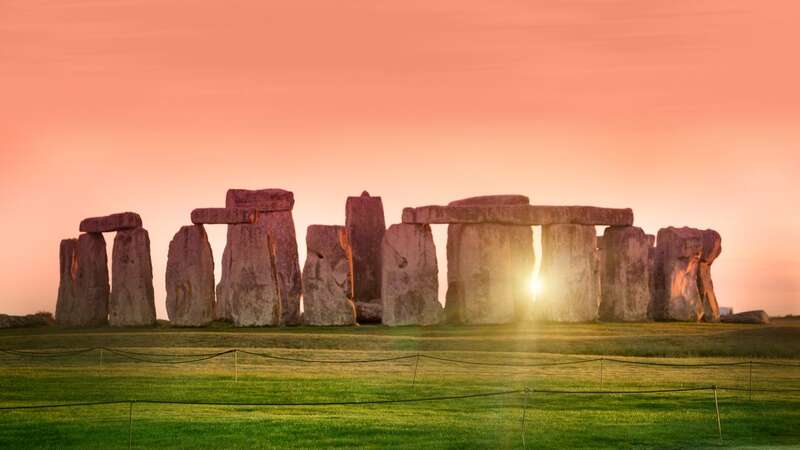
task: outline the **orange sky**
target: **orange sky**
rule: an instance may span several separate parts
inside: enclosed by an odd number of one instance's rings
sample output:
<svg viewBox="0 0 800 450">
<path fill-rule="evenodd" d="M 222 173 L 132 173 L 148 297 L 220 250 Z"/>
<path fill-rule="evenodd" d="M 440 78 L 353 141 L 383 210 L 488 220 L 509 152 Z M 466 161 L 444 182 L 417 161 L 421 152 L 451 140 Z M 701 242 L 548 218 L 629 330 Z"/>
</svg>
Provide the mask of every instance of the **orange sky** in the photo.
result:
<svg viewBox="0 0 800 450">
<path fill-rule="evenodd" d="M 720 303 L 737 309 L 764 308 L 773 314 L 800 313 L 800 86 L 798 3 L 790 0 L 601 0 L 536 2 L 459 0 L 326 2 L 98 0 L 53 2 L 5 0 L 0 7 L 0 313 L 22 313 L 54 309 L 58 280 L 58 240 L 76 236 L 80 218 L 126 210 L 139 211 L 151 235 L 158 314 L 164 319 L 164 274 L 168 243 L 194 207 L 223 206 L 226 188 L 282 187 L 294 191 L 301 260 L 305 259 L 304 230 L 311 223 L 344 223 L 344 197 L 366 190 L 383 196 L 388 223 L 399 222 L 401 207 L 437 203 L 483 193 L 524 193 L 541 204 L 586 204 L 634 208 L 637 224 L 651 234 L 668 225 L 716 228 L 723 236 L 723 253 L 712 269 Z M 209 227 L 217 263 L 224 247 L 224 227 Z M 442 278 L 445 271 L 444 226 L 435 228 Z"/>
</svg>

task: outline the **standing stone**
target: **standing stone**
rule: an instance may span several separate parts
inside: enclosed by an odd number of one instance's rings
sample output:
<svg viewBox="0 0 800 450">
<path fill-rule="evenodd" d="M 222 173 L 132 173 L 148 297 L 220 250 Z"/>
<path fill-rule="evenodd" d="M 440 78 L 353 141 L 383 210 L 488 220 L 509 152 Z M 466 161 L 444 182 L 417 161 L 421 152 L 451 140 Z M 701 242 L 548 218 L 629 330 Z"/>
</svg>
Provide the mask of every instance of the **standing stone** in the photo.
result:
<svg viewBox="0 0 800 450">
<path fill-rule="evenodd" d="M 652 295 L 652 256 L 653 240 L 639 227 L 608 227 L 598 243 L 602 254 L 600 271 L 601 275 L 601 300 L 599 312 L 600 319 L 606 321 L 648 321 L 648 310 Z"/>
<path fill-rule="evenodd" d="M 109 324 L 113 326 L 141 326 L 155 324 L 156 320 L 150 247 L 149 233 L 143 228 L 136 228 L 118 231 L 114 240 L 112 256 L 112 287 L 109 302 Z"/>
<path fill-rule="evenodd" d="M 507 225 L 487 223 L 483 224 L 453 224 L 448 226 L 447 256 L 448 262 L 448 284 L 445 309 L 448 322 L 470 324 L 495 324 L 508 323 L 524 318 L 532 301 L 530 283 L 534 268 L 533 234 L 531 226 Z M 467 206 L 516 205 L 529 203 L 529 199 L 523 195 L 474 197 L 453 202 L 448 206 Z"/>
<path fill-rule="evenodd" d="M 535 305 L 536 317 L 547 320 L 567 322 L 584 322 L 597 320 L 600 297 L 599 258 L 597 248 L 597 239 L 594 226 L 566 224 L 545 225 L 542 230 L 542 261 L 540 277 L 544 287 Z M 609 241 L 603 239 L 604 251 L 608 251 L 611 245 Z"/>
<path fill-rule="evenodd" d="M 279 325 L 281 320 L 281 302 L 280 289 L 275 271 L 275 257 L 265 222 L 259 222 L 255 224 L 228 225 L 227 241 L 222 260 L 222 277 L 217 289 L 215 317 L 230 320 L 237 326 L 264 326 Z"/>
<path fill-rule="evenodd" d="M 705 314 L 703 300 L 698 288 L 699 267 L 704 251 L 704 240 L 703 231 L 686 227 L 682 228 L 669 227 L 658 231 L 657 239 L 654 285 L 655 293 L 650 316 L 658 320 L 695 321 L 701 320 Z"/>
<path fill-rule="evenodd" d="M 280 189 L 246 190 L 242 189 L 229 189 L 226 198 L 226 208 L 249 208 L 257 211 L 254 227 L 267 234 L 271 250 L 274 260 L 272 264 L 280 298 L 281 313 L 278 324 L 289 325 L 296 325 L 300 323 L 300 300 L 302 286 L 295 228 L 291 212 L 294 202 L 293 192 Z M 241 233 L 229 234 L 229 241 L 223 256 L 223 271 L 220 286 L 228 286 L 227 280 L 233 275 L 226 272 L 226 268 L 234 267 L 226 261 L 229 246 L 241 246 L 239 242 L 230 242 L 231 238 L 236 239 Z M 227 299 L 232 298 L 233 292 L 221 293 L 218 287 L 218 317 L 222 319 L 232 319 L 227 312 Z M 241 225 L 229 225 L 229 230 L 233 227 L 237 227 Z"/>
<path fill-rule="evenodd" d="M 183 226 L 169 244 L 166 274 L 166 308 L 171 323 L 178 326 L 192 326 L 196 327 L 208 325 L 212 321 L 215 295 L 214 276 L 214 263 L 212 251 L 203 225 Z"/>
<path fill-rule="evenodd" d="M 347 251 L 348 247 L 347 236 L 344 226 L 310 225 L 307 230 L 307 257 L 303 271 L 303 289 L 304 323 L 310 325 L 351 325 L 356 323 L 356 313 L 354 305 L 350 299 L 351 285 L 350 264 Z"/>
<path fill-rule="evenodd" d="M 351 297 L 355 302 L 381 303 L 381 243 L 386 229 L 383 206 L 381 197 L 373 197 L 365 190 L 360 197 L 348 197 L 346 203 L 346 229 L 352 257 L 353 290 Z M 365 317 L 359 317 L 359 322 L 366 322 Z"/>
<path fill-rule="evenodd" d="M 384 236 L 382 246 L 382 323 L 386 325 L 437 325 L 443 317 L 443 309 L 438 300 L 438 269 L 435 246 L 429 225 L 396 224 L 389 227 Z"/>
<path fill-rule="evenodd" d="M 704 309 L 703 320 L 709 322 L 716 322 L 720 320 L 720 313 L 718 304 L 711 275 L 711 266 L 714 261 L 721 253 L 721 237 L 719 233 L 713 230 L 703 230 L 703 252 L 698 269 L 698 288 Z"/>
<path fill-rule="evenodd" d="M 60 242 L 60 280 L 56 310 L 56 322 L 61 325 L 72 326 L 88 326 L 105 325 L 108 321 L 109 284 L 108 265 L 105 241 L 101 233 L 88 233 L 80 235 L 79 239 L 67 239 Z"/>
</svg>

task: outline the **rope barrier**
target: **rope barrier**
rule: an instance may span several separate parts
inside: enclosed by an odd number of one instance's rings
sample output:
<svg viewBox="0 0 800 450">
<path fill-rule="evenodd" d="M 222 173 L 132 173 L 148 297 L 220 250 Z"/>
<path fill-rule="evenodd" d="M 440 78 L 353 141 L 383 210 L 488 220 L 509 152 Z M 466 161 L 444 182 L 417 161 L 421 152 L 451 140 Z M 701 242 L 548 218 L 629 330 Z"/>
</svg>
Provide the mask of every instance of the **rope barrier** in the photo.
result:
<svg viewBox="0 0 800 450">
<path fill-rule="evenodd" d="M 76 403 L 68 404 L 31 405 L 11 406 L 0 406 L 0 410 L 18 410 L 41 409 L 126 404 L 130 403 L 145 404 L 168 405 L 211 406 L 252 407 L 299 407 L 322 406 L 345 406 L 368 405 L 413 403 L 436 401 L 443 401 L 506 396 L 523 393 L 525 389 L 512 390 L 444 396 L 396 399 L 385 399 L 327 402 L 222 402 L 200 401 L 160 400 L 151 400 L 147 399 Z"/>
<path fill-rule="evenodd" d="M 280 360 L 293 362 L 316 363 L 347 364 L 385 362 L 417 358 L 417 355 L 408 355 L 393 357 L 373 359 L 343 360 L 320 360 L 285 357 L 264 353 L 255 352 L 243 350 L 237 350 L 244 354 L 270 359 Z M 418 355 L 421 357 L 425 355 Z"/>
<path fill-rule="evenodd" d="M 115 348 L 103 347 L 93 347 L 73 351 L 53 352 L 0 349 L 0 353 L 20 357 L 51 358 L 73 356 L 88 353 L 94 351 L 106 351 L 121 357 L 137 361 L 158 364 L 179 364 L 204 361 L 232 353 L 237 352 L 253 356 L 277 360 L 305 363 L 338 364 L 353 364 L 387 362 L 418 358 L 425 358 L 436 361 L 468 365 L 529 368 L 573 365 L 597 362 L 609 362 L 632 365 L 683 368 L 705 368 L 761 365 L 766 366 L 800 368 L 800 364 L 764 361 L 748 361 L 705 363 L 677 363 L 630 360 L 604 357 L 569 361 L 534 363 L 496 362 L 485 362 L 464 360 L 424 354 L 405 355 L 393 357 L 369 359 L 333 360 L 294 358 L 236 348 L 213 353 L 171 354 L 137 352 Z M 192 359 L 179 359 L 168 361 L 148 359 L 146 358 L 194 358 Z"/>
<path fill-rule="evenodd" d="M 447 362 L 470 365 L 492 366 L 507 367 L 544 367 L 553 366 L 572 365 L 588 363 L 599 361 L 602 359 L 601 358 L 573 361 L 546 363 L 524 364 L 504 363 L 482 362 L 453 359 L 433 356 L 430 355 L 420 354 L 419 357 L 443 362 Z"/>
</svg>

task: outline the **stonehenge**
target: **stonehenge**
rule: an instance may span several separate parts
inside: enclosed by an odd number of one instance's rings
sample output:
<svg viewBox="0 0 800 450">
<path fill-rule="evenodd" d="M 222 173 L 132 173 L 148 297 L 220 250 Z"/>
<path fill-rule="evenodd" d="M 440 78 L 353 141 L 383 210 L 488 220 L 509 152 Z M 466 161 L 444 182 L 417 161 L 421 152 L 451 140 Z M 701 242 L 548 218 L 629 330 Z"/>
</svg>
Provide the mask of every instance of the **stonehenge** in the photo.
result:
<svg viewBox="0 0 800 450">
<path fill-rule="evenodd" d="M 430 225 L 394 224 L 385 233 L 382 243 L 382 323 L 386 325 L 434 325 L 441 321 L 443 310 L 438 300 L 438 270 L 435 247 Z"/>
<path fill-rule="evenodd" d="M 565 322 L 584 322 L 597 320 L 600 302 L 600 290 L 599 257 L 594 226 L 571 224 L 551 224 L 542 227 L 542 260 L 540 276 L 546 284 L 546 288 L 534 306 L 534 317 L 545 320 Z"/>
<path fill-rule="evenodd" d="M 566 322 L 671 320 L 718 322 L 721 317 L 710 268 L 722 251 L 720 234 L 713 230 L 667 227 L 652 236 L 635 226 L 632 209 L 585 206 L 534 206 L 525 195 L 490 195 L 466 198 L 445 204 L 403 209 L 399 222 L 386 227 L 382 199 L 367 192 L 346 199 L 344 225 L 309 225 L 306 235 L 307 256 L 301 272 L 293 212 L 295 194 L 284 189 L 257 189 L 228 189 L 224 207 L 192 208 L 187 225 L 181 227 L 170 242 L 165 277 L 167 315 L 174 326 L 203 327 L 215 320 L 229 321 L 236 327 L 305 325 L 316 326 L 349 326 L 372 323 L 390 326 L 451 324 L 505 324 L 536 320 Z M 62 239 L 59 250 L 59 283 L 55 320 L 63 326 L 147 326 L 157 323 L 149 236 L 138 213 L 125 212 L 81 220 L 78 239 Z M 447 224 L 447 288 L 444 300 L 439 298 L 439 269 L 432 226 Z M 221 260 L 221 276 L 215 287 L 214 257 L 205 227 L 225 224 L 227 238 Z M 764 312 L 749 312 L 723 320 L 763 324 L 769 319 Z M 105 232 L 115 232 L 109 274 Z M 537 274 L 534 247 L 540 245 L 541 265 Z M 541 227 L 541 243 L 534 243 L 533 226 Z"/>
<path fill-rule="evenodd" d="M 83 232 L 78 239 L 67 239 L 62 241 L 60 251 L 60 279 L 56 309 L 56 323 L 69 326 L 108 325 L 116 326 L 154 325 L 156 321 L 149 236 L 138 213 L 124 212 L 105 216 L 83 219 L 79 225 L 79 230 Z M 104 232 L 116 232 L 112 253 L 111 284 L 109 288 L 108 262 Z"/>
<path fill-rule="evenodd" d="M 719 321 L 719 310 L 710 275 L 710 266 L 721 251 L 721 239 L 718 233 L 712 230 L 702 230 L 685 227 L 681 228 L 669 227 L 658 231 L 654 267 L 654 291 L 650 314 L 653 319 L 660 320 L 693 321 Z"/>
<path fill-rule="evenodd" d="M 111 291 L 108 304 L 109 324 L 113 326 L 142 326 L 155 324 L 156 318 L 149 236 L 147 231 L 143 228 L 118 230 L 114 240 L 112 255 Z"/>
<path fill-rule="evenodd" d="M 352 267 L 352 293 L 351 297 L 355 302 L 364 303 L 381 304 L 381 249 L 382 241 L 386 228 L 382 201 L 381 197 L 371 197 L 367 191 L 363 191 L 359 197 L 348 197 L 346 201 L 346 214 L 345 225 L 350 247 Z M 362 315 L 358 317 L 361 323 L 374 322 L 369 317 Z"/>
<path fill-rule="evenodd" d="M 352 293 L 350 264 L 348 253 L 349 244 L 345 226 L 312 225 L 308 227 L 306 238 L 308 254 L 303 271 L 303 286 L 304 323 L 308 325 L 351 325 L 356 323 L 356 308 L 350 297 Z"/>
<path fill-rule="evenodd" d="M 534 268 L 533 236 L 531 227 L 496 223 L 453 223 L 448 226 L 447 256 L 448 260 L 448 285 L 445 308 L 448 321 L 465 324 L 499 324 L 512 322 L 523 318 L 532 299 L 528 287 Z M 483 208 L 495 208 L 499 205 L 523 205 L 529 202 L 526 196 L 504 196 L 474 197 L 453 202 L 448 206 L 458 208 L 476 205 Z"/>
<path fill-rule="evenodd" d="M 294 193 L 280 189 L 265 189 L 259 190 L 229 189 L 226 196 L 226 208 L 244 208 L 256 210 L 253 223 L 228 224 L 228 237 L 222 260 L 222 276 L 216 292 L 215 319 L 230 320 L 238 326 L 295 325 L 300 324 L 300 297 L 302 288 L 295 230 L 291 210 L 294 204 Z"/>
<path fill-rule="evenodd" d="M 641 228 L 629 226 L 606 228 L 603 236 L 598 238 L 598 247 L 600 251 L 601 297 L 599 316 L 600 320 L 609 321 L 636 322 L 648 320 L 648 309 L 653 293 L 653 265 L 655 236 L 645 234 Z"/>
<path fill-rule="evenodd" d="M 166 273 L 166 308 L 170 322 L 178 326 L 191 327 L 201 327 L 212 323 L 215 298 L 214 262 L 212 251 L 206 232 L 203 225 L 183 226 L 175 235 L 169 245 Z"/>
<path fill-rule="evenodd" d="M 101 233 L 83 233 L 76 239 L 66 239 L 61 241 L 60 248 L 60 279 L 55 317 L 58 324 L 68 326 L 94 326 L 106 324 L 108 319 L 108 306 L 110 290 L 107 257 L 106 242 Z"/>
</svg>

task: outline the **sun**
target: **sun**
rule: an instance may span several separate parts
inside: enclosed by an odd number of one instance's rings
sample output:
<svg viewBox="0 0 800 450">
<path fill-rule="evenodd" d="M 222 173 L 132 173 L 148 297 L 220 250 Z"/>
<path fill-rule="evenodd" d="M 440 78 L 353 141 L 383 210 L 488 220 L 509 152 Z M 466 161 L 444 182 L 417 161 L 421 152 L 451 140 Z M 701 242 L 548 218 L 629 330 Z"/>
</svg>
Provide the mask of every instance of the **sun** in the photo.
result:
<svg viewBox="0 0 800 450">
<path fill-rule="evenodd" d="M 539 295 L 543 291 L 544 287 L 543 280 L 538 276 L 539 275 L 535 273 L 531 275 L 529 283 L 529 288 L 532 294 Z"/>
</svg>

